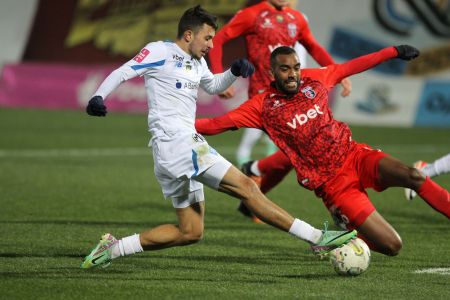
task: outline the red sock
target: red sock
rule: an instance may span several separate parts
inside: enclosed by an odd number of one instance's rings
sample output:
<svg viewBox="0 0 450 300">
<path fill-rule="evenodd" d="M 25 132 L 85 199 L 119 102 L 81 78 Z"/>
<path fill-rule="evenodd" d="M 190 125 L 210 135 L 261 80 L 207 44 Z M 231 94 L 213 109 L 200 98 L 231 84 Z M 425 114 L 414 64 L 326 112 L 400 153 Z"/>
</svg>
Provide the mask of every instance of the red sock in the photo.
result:
<svg viewBox="0 0 450 300">
<path fill-rule="evenodd" d="M 427 177 L 424 182 L 420 187 L 417 192 L 419 196 L 423 199 L 433 208 L 444 215 L 448 218 L 450 218 L 450 195 L 448 191 L 437 184 L 428 177 Z"/>
<path fill-rule="evenodd" d="M 263 159 L 258 161 L 258 168 L 263 175 L 261 182 L 261 192 L 266 193 L 274 187 L 291 171 L 293 167 L 288 157 L 281 151 L 278 151 L 273 154 Z"/>
</svg>

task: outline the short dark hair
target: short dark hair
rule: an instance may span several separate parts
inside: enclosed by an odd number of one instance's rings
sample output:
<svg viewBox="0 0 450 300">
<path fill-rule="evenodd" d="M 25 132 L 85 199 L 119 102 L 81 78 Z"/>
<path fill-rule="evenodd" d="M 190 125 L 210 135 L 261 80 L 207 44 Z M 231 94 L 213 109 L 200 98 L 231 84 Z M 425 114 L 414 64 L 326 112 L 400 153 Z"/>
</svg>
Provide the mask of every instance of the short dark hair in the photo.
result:
<svg viewBox="0 0 450 300">
<path fill-rule="evenodd" d="M 179 22 L 178 27 L 178 31 L 177 38 L 180 39 L 183 35 L 185 31 L 190 30 L 195 32 L 201 27 L 206 24 L 213 27 L 216 31 L 218 27 L 217 22 L 217 17 L 211 14 L 205 10 L 199 5 L 190 8 L 184 12 Z"/>
<path fill-rule="evenodd" d="M 291 47 L 287 46 L 279 46 L 281 47 L 277 47 L 271 54 L 270 59 L 270 64 L 271 68 L 274 68 L 276 61 L 277 56 L 282 55 L 296 54 L 296 50 Z"/>
</svg>

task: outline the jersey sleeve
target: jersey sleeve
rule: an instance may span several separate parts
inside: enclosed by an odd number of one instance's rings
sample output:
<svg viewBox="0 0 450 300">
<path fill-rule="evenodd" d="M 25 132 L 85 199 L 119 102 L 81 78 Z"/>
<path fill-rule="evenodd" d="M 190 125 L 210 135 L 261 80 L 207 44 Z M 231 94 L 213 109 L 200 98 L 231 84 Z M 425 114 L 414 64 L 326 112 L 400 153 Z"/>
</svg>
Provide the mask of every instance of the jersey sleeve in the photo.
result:
<svg viewBox="0 0 450 300">
<path fill-rule="evenodd" d="M 302 76 L 312 78 L 321 81 L 327 89 L 331 89 L 333 87 L 343 79 L 349 76 L 360 73 L 373 67 L 387 60 L 397 57 L 397 50 L 393 47 L 388 47 L 376 52 L 353 59 L 341 64 L 334 64 L 318 69 L 306 69 L 302 71 Z"/>
<path fill-rule="evenodd" d="M 195 124 L 196 130 L 200 133 L 206 135 L 215 135 L 230 130 L 235 130 L 243 127 L 256 128 L 262 129 L 262 121 L 261 117 L 263 96 L 258 95 L 248 100 L 240 106 L 224 115 L 213 118 L 196 119 Z"/>
<path fill-rule="evenodd" d="M 237 77 L 232 74 L 230 70 L 219 74 L 214 74 L 210 71 L 204 58 L 201 59 L 203 73 L 200 82 L 200 86 L 209 94 L 217 94 L 222 92 L 228 88 L 235 81 Z"/>
<path fill-rule="evenodd" d="M 326 66 L 335 63 L 331 56 L 317 41 L 313 35 L 310 29 L 307 21 L 305 17 L 299 12 L 294 10 L 298 23 L 300 30 L 299 30 L 297 39 L 300 44 L 305 47 L 309 54 L 314 58 L 316 62 L 322 66 Z"/>
<path fill-rule="evenodd" d="M 223 66 L 222 62 L 223 54 L 223 45 L 227 42 L 239 36 L 248 34 L 251 30 L 254 23 L 255 15 L 251 8 L 247 8 L 240 11 L 219 31 L 213 39 L 213 47 L 209 53 L 209 58 L 211 66 L 212 73 L 223 73 Z"/>
<path fill-rule="evenodd" d="M 229 116 L 237 128 L 242 128 L 242 127 L 262 129 L 263 126 L 261 114 L 262 114 L 262 106 L 265 93 L 256 95 L 242 104 L 238 107 L 228 113 Z"/>
<path fill-rule="evenodd" d="M 136 56 L 124 65 L 128 67 L 132 70 L 139 76 L 146 74 L 151 74 L 155 70 L 161 68 L 165 64 L 166 60 L 167 51 L 166 46 L 164 42 L 160 41 L 147 44 Z"/>
<path fill-rule="evenodd" d="M 166 46 L 161 42 L 157 42 L 155 43 L 151 43 L 146 46 L 131 60 L 112 72 L 102 83 L 96 91 L 93 96 L 100 96 L 104 99 L 109 95 L 123 82 L 133 78 L 150 72 L 156 68 L 161 67 L 165 62 L 165 51 L 161 49 Z"/>
</svg>

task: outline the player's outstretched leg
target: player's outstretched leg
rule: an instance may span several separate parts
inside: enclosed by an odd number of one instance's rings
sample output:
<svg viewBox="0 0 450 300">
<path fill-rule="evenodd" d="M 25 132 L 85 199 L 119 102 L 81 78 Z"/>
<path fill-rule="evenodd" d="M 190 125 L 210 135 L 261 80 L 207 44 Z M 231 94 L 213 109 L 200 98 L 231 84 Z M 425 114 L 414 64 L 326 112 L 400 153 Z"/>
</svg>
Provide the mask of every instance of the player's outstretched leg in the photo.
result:
<svg viewBox="0 0 450 300">
<path fill-rule="evenodd" d="M 291 234 L 309 243 L 316 249 L 315 253 L 321 254 L 325 253 L 346 243 L 356 236 L 357 232 L 352 230 L 350 231 L 329 231 L 326 229 L 323 231 L 315 228 L 309 224 L 299 219 L 293 217 L 287 212 L 271 201 L 261 192 L 256 184 L 250 179 L 233 166 L 231 166 L 220 183 L 219 190 L 242 200 L 245 205 L 253 214 L 266 223 Z"/>
<path fill-rule="evenodd" d="M 89 255 L 87 255 L 81 265 L 81 268 L 88 269 L 88 268 L 99 267 L 99 266 L 103 267 L 107 267 L 111 264 L 113 247 L 118 245 L 118 240 L 113 236 L 109 233 L 105 233 L 101 238 L 99 242 L 92 250 Z"/>
</svg>

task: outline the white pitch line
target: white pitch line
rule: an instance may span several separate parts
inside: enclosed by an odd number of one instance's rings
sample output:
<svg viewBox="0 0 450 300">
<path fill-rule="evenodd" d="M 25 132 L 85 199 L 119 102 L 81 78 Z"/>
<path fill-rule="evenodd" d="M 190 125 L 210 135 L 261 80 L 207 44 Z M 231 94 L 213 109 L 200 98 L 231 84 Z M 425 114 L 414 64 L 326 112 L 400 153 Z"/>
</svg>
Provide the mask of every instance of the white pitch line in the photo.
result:
<svg viewBox="0 0 450 300">
<path fill-rule="evenodd" d="M 151 155 L 152 151 L 146 147 L 131 147 L 127 148 L 93 148 L 53 149 L 22 149 L 12 150 L 0 149 L 0 158 L 17 157 L 37 158 L 44 157 L 76 157 L 99 156 L 142 156 Z M 421 154 L 434 153 L 440 151 L 445 152 L 449 150 L 445 145 L 440 146 L 424 145 L 414 144 L 416 145 L 410 145 L 393 144 L 389 145 L 385 145 L 380 149 L 389 153 L 399 154 L 406 153 L 416 153 Z M 223 146 L 215 147 L 211 145 L 215 148 L 224 156 L 234 156 L 237 146 Z M 253 153 L 257 155 L 265 155 L 264 147 L 259 146 L 254 149 Z M 376 149 L 375 145 L 373 148 Z"/>
<path fill-rule="evenodd" d="M 446 275 L 450 275 L 450 268 L 430 268 L 426 269 L 423 269 L 414 271 L 415 274 L 433 274 Z"/>
</svg>

